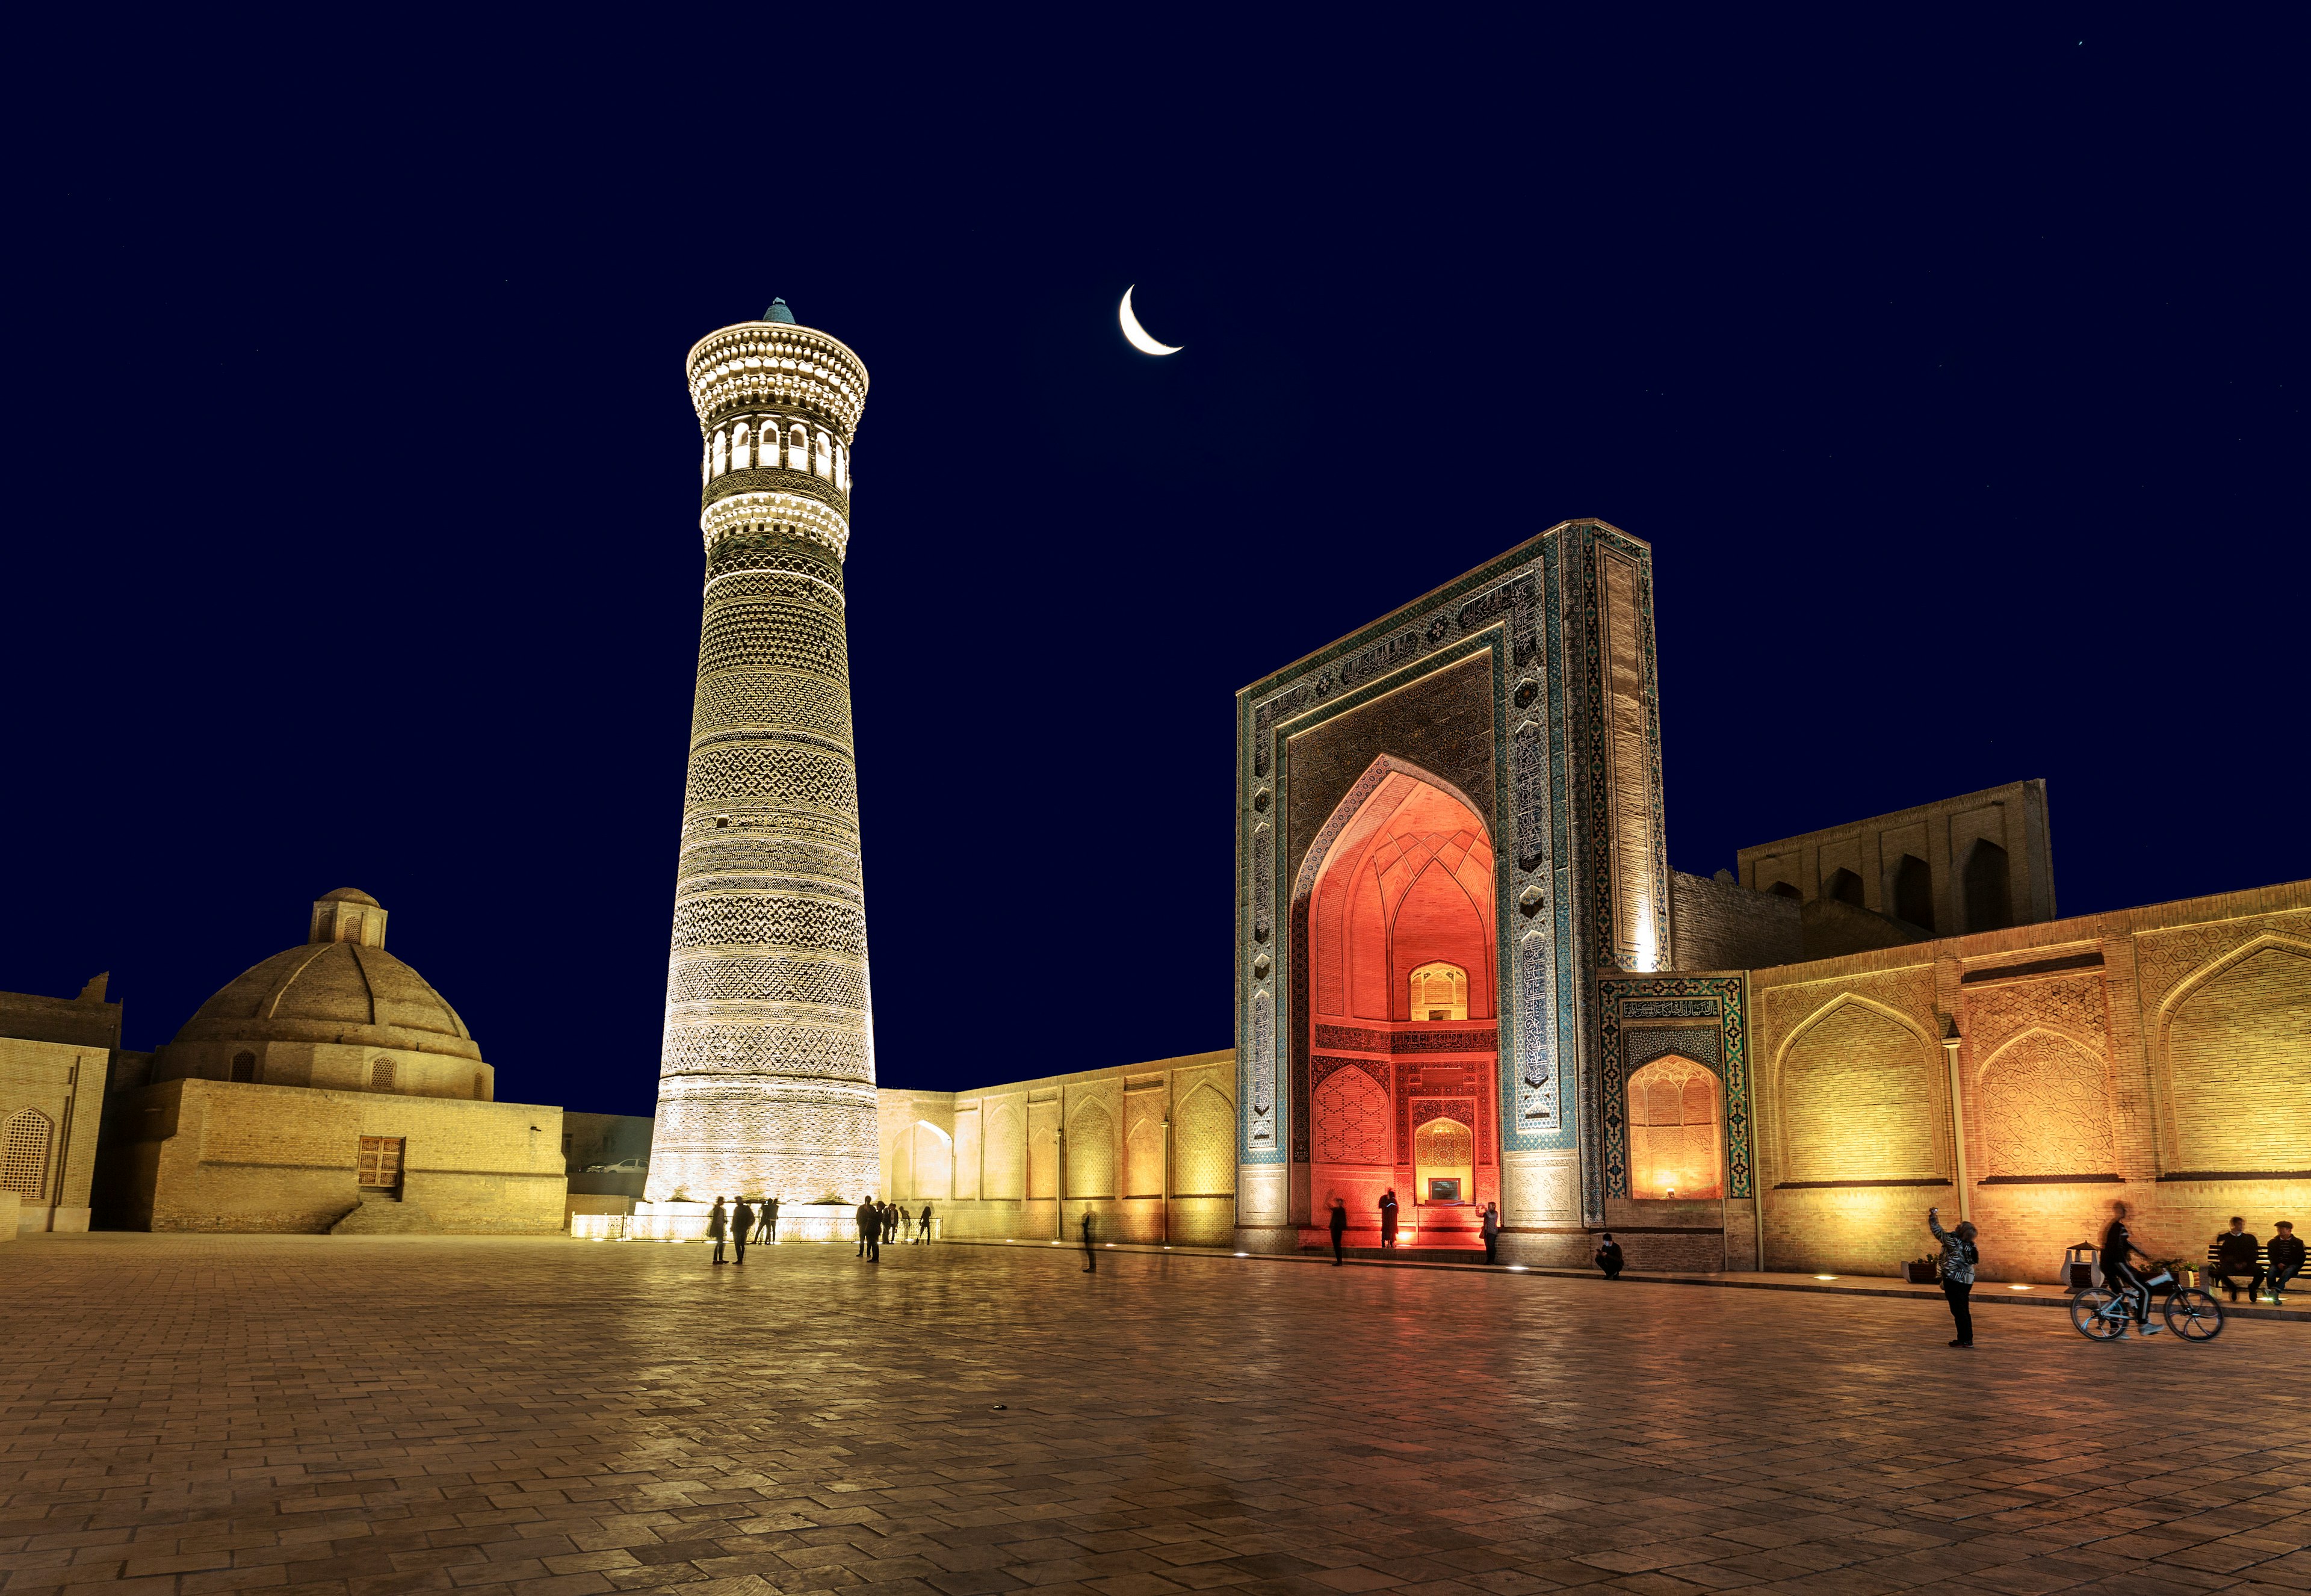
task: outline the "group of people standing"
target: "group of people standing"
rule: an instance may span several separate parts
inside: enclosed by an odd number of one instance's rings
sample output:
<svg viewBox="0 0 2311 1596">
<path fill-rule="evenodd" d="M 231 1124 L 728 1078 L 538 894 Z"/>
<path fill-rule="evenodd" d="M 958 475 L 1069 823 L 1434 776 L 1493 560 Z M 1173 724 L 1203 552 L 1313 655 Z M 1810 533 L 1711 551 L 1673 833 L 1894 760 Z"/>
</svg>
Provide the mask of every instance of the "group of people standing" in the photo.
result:
<svg viewBox="0 0 2311 1596">
<path fill-rule="evenodd" d="M 1384 1191 L 1377 1204 L 1382 1252 L 1391 1252 L 1398 1249 L 1400 1201 L 1392 1187 Z M 1336 1267 L 1344 1264 L 1345 1239 L 1349 1227 L 1347 1208 L 1344 1198 L 1333 1197 L 1328 1223 Z M 1497 1262 L 1497 1246 L 1502 1226 L 1496 1203 L 1485 1203 L 1478 1223 L 1487 1265 Z"/>
<path fill-rule="evenodd" d="M 776 1243 L 781 1198 L 763 1198 L 758 1209 L 742 1197 L 728 1200 L 718 1195 L 709 1214 L 706 1234 L 713 1247 L 711 1264 L 744 1266 L 748 1244 Z M 856 1209 L 859 1240 L 858 1255 L 878 1262 L 881 1243 L 908 1239 L 927 1243 L 932 1239 L 932 1208 L 927 1203 L 912 1221 L 905 1208 L 879 1201 L 870 1195 Z M 735 1248 L 735 1258 L 726 1255 Z M 911 1225 L 916 1233 L 909 1238 Z"/>
<path fill-rule="evenodd" d="M 878 1202 L 870 1193 L 855 1210 L 859 1240 L 856 1256 L 878 1263 L 882 1243 L 909 1241 L 928 1244 L 932 1236 L 932 1208 L 927 1202 L 922 1208 L 912 1235 L 909 1235 L 910 1217 L 905 1208 L 893 1203 Z"/>
<path fill-rule="evenodd" d="M 713 1245 L 712 1264 L 719 1265 L 733 1261 L 726 1257 L 726 1246 L 736 1244 L 735 1266 L 743 1266 L 748 1242 L 775 1243 L 780 1199 L 774 1196 L 764 1199 L 759 1210 L 751 1207 L 743 1196 L 735 1199 L 735 1206 L 726 1209 L 725 1199 L 718 1195 L 709 1217 L 707 1234 Z"/>
</svg>

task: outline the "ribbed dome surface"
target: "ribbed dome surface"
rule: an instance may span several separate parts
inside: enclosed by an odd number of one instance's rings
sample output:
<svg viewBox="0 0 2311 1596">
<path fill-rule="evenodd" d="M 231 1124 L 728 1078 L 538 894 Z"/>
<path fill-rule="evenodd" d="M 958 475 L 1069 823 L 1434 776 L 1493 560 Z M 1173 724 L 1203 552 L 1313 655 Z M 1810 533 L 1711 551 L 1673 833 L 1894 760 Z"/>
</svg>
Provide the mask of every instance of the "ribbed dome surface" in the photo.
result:
<svg viewBox="0 0 2311 1596">
<path fill-rule="evenodd" d="M 352 1042 L 453 1055 L 480 1060 L 481 1053 L 458 1013 L 412 967 L 380 948 L 351 942 L 302 944 L 274 955 L 248 970 L 207 1000 L 176 1035 L 175 1044 L 210 1041 Z"/>
</svg>

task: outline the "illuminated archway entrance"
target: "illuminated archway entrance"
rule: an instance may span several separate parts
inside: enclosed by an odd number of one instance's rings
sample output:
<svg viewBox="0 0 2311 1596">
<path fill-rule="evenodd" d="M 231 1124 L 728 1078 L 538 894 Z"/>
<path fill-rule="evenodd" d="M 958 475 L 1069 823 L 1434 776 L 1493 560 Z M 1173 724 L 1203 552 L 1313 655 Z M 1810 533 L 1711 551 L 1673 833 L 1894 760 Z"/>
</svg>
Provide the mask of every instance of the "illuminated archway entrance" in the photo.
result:
<svg viewBox="0 0 2311 1596">
<path fill-rule="evenodd" d="M 1400 760 L 1379 760 L 1324 829 L 1329 842 L 1304 865 L 1294 906 L 1300 976 L 1294 1159 L 1305 1181 L 1304 1240 L 1321 1242 L 1332 1198 L 1346 1200 L 1354 1241 L 1374 1240 L 1382 1193 L 1395 1190 L 1405 1244 L 1476 1246 L 1483 1205 L 1499 1200 L 1496 865 L 1488 826 L 1468 798 L 1448 783 Z"/>
</svg>

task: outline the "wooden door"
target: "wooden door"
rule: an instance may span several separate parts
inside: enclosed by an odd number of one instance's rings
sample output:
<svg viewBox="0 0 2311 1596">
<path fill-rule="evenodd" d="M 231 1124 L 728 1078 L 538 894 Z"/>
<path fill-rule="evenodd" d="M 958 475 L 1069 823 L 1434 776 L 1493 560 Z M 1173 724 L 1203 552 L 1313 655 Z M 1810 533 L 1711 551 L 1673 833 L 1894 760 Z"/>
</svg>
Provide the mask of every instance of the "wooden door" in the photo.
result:
<svg viewBox="0 0 2311 1596">
<path fill-rule="evenodd" d="M 405 1138 L 365 1136 L 359 1138 L 358 1184 L 365 1190 L 389 1190 L 397 1188 L 401 1181 Z"/>
</svg>

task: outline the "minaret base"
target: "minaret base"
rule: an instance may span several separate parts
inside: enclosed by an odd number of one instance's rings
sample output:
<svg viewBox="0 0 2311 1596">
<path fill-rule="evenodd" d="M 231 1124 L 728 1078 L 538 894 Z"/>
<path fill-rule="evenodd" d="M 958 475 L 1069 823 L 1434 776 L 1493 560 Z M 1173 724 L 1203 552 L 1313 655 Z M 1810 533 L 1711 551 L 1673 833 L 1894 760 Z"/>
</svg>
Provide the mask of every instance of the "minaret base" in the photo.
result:
<svg viewBox="0 0 2311 1596">
<path fill-rule="evenodd" d="M 878 1170 L 876 1093 L 873 1086 L 852 1082 L 776 1077 L 676 1077 L 662 1079 L 646 1194 L 650 1202 L 711 1202 L 717 1197 L 778 1197 L 784 1202 L 808 1204 L 830 1198 L 854 1205 L 876 1189 Z"/>
</svg>

